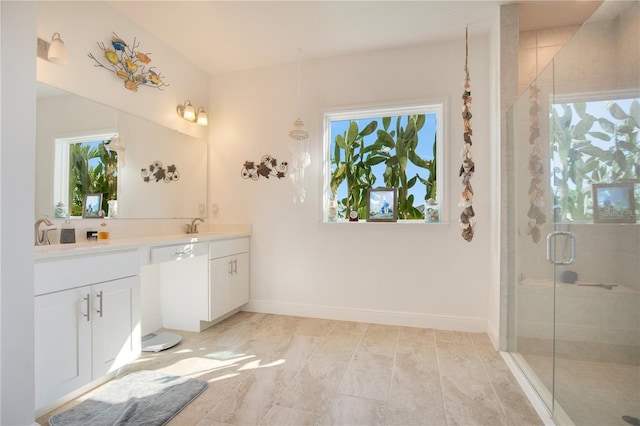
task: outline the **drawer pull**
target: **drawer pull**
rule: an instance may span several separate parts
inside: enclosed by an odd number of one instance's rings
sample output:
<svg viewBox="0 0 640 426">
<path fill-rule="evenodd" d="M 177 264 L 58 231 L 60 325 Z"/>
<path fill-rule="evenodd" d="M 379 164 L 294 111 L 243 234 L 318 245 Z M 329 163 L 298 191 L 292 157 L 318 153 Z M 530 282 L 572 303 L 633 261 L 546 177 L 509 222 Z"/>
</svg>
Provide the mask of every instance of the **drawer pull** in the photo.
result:
<svg viewBox="0 0 640 426">
<path fill-rule="evenodd" d="M 84 317 L 86 317 L 88 322 L 90 322 L 90 294 L 86 294 L 88 295 L 84 298 L 82 299 L 86 301 L 86 314 L 83 314 Z"/>
<path fill-rule="evenodd" d="M 97 311 L 97 313 L 101 316 L 99 317 L 103 317 L 103 291 L 100 291 L 97 296 L 99 299 L 99 307 Z"/>
</svg>

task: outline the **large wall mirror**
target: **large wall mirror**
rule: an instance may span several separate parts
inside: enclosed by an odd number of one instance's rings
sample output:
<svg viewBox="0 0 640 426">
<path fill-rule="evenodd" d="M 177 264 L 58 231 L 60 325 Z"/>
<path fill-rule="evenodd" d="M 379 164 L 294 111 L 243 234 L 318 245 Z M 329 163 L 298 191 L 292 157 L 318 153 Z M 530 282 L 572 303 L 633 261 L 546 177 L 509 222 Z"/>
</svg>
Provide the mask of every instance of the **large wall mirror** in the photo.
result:
<svg viewBox="0 0 640 426">
<path fill-rule="evenodd" d="M 112 194 L 107 198 L 116 198 L 118 202 L 110 204 L 116 218 L 188 218 L 202 216 L 206 210 L 207 184 L 207 142 L 178 132 L 129 114 L 38 82 L 36 149 L 36 172 L 35 217 L 62 217 L 60 206 L 73 217 L 82 216 L 72 211 L 74 193 L 70 189 L 70 175 L 74 180 L 76 176 L 69 171 L 74 168 L 74 159 L 81 155 L 92 157 L 87 151 L 98 150 L 100 144 L 113 145 L 116 141 L 108 142 L 117 135 L 125 151 L 113 151 L 117 157 L 110 173 L 115 176 Z M 106 166 L 95 166 L 97 160 L 89 160 L 89 166 L 83 171 L 74 170 L 74 174 L 96 173 L 96 167 L 101 168 Z M 102 189 L 93 189 L 86 192 L 107 192 Z M 81 141 L 94 141 L 96 145 L 85 143 L 81 146 Z"/>
</svg>

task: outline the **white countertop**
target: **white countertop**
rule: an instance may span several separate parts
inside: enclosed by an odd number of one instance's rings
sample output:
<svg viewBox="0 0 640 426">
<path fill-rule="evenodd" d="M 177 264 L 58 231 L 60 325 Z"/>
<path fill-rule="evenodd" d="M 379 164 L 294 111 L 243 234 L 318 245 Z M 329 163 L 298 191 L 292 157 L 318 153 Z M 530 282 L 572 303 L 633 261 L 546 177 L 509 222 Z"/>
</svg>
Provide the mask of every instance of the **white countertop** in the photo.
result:
<svg viewBox="0 0 640 426">
<path fill-rule="evenodd" d="M 71 256 L 78 256 L 128 250 L 141 249 L 171 245 L 190 244 L 198 242 L 205 242 L 246 237 L 250 236 L 250 233 L 244 232 L 228 232 L 202 232 L 195 234 L 181 234 L 137 237 L 133 238 L 120 238 L 86 242 L 79 242 L 72 244 L 56 244 L 41 246 L 35 246 L 35 253 L 34 258 L 36 261 L 46 259 L 50 259 Z"/>
</svg>

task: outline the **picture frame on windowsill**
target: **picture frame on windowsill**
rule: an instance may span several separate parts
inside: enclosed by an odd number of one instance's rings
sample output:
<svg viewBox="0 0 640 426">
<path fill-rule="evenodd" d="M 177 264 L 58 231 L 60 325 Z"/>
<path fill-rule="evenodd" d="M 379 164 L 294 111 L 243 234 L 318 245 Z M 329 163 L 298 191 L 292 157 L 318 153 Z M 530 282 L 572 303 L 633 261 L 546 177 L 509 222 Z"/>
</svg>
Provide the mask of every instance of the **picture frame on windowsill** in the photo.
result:
<svg viewBox="0 0 640 426">
<path fill-rule="evenodd" d="M 397 222 L 397 188 L 369 188 L 367 191 L 367 222 Z"/>
<path fill-rule="evenodd" d="M 608 183 L 606 184 L 592 184 L 594 223 L 636 223 L 636 218 L 634 190 L 634 183 Z"/>
<path fill-rule="evenodd" d="M 102 194 L 86 194 L 83 206 L 83 218 L 100 218 L 102 209 Z"/>
</svg>

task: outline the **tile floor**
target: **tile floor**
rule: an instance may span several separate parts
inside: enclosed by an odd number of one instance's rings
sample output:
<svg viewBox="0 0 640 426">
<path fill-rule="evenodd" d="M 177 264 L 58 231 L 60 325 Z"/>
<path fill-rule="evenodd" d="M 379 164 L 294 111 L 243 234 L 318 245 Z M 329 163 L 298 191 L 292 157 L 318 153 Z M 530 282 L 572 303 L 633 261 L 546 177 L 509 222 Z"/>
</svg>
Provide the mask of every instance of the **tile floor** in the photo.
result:
<svg viewBox="0 0 640 426">
<path fill-rule="evenodd" d="M 500 355 L 494 351 L 486 334 L 467 333 L 241 312 L 200 333 L 180 332 L 184 339 L 178 346 L 159 353 L 143 353 L 141 358 L 127 367 L 123 374 L 142 369 L 201 378 L 209 381 L 209 387 L 170 422 L 170 426 L 241 425 L 537 425 L 542 423 Z M 67 408 L 87 397 L 90 393 L 37 420 L 45 426 L 50 415 Z"/>
<path fill-rule="evenodd" d="M 555 361 L 555 380 L 556 402 L 577 426 L 628 426 L 629 424 L 623 420 L 623 416 L 631 416 L 640 419 L 640 366 L 570 359 L 558 357 Z M 537 377 L 548 389 L 552 389 L 554 363 L 550 356 L 522 354 L 522 357 Z"/>
</svg>

